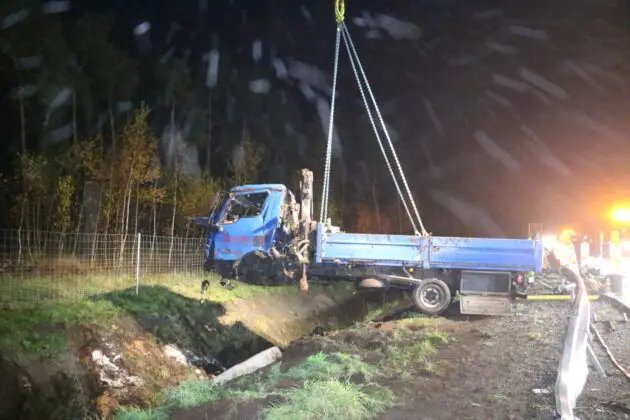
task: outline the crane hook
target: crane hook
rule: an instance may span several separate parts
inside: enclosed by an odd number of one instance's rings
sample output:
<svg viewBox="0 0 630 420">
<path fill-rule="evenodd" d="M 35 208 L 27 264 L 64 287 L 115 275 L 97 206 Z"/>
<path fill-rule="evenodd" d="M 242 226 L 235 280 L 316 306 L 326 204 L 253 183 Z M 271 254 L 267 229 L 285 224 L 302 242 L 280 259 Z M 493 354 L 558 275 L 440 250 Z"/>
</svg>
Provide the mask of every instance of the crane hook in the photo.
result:
<svg viewBox="0 0 630 420">
<path fill-rule="evenodd" d="M 345 0 L 335 0 L 335 14 L 337 23 L 339 24 L 343 23 L 343 22 L 345 18 Z"/>
</svg>

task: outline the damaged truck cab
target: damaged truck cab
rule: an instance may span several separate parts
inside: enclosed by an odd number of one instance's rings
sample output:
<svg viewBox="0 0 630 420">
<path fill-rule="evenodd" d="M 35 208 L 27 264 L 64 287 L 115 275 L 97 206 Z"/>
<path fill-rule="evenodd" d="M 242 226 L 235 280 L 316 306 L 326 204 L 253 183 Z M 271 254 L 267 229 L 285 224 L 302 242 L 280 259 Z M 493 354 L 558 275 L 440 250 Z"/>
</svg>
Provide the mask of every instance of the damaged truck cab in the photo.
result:
<svg viewBox="0 0 630 420">
<path fill-rule="evenodd" d="M 526 278 L 525 273 L 543 271 L 543 246 L 541 240 L 517 239 L 439 237 L 432 236 L 345 233 L 327 221 L 318 223 L 312 220 L 312 192 L 313 176 L 311 171 L 301 170 L 300 175 L 300 203 L 284 185 L 268 184 L 238 186 L 217 197 L 212 214 L 195 220 L 210 230 L 207 244 L 205 269 L 216 271 L 225 279 L 235 279 L 254 284 L 287 284 L 311 278 L 352 281 L 360 288 L 380 289 L 399 288 L 411 290 L 414 304 L 421 312 L 431 315 L 441 315 L 457 298 L 462 313 L 491 315 L 509 314 L 517 289 Z"/>
</svg>

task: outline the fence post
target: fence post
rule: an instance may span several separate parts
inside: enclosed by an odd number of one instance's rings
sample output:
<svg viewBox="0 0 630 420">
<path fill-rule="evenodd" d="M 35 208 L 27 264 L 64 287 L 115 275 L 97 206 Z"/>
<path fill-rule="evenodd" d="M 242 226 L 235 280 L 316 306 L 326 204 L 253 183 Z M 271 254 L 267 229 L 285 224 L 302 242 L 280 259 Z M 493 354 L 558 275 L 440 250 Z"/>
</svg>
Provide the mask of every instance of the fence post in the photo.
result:
<svg viewBox="0 0 630 420">
<path fill-rule="evenodd" d="M 140 268 L 140 263 L 141 241 L 141 233 L 138 233 L 137 238 L 137 245 L 136 266 L 136 295 L 140 294 L 139 293 Z"/>
</svg>

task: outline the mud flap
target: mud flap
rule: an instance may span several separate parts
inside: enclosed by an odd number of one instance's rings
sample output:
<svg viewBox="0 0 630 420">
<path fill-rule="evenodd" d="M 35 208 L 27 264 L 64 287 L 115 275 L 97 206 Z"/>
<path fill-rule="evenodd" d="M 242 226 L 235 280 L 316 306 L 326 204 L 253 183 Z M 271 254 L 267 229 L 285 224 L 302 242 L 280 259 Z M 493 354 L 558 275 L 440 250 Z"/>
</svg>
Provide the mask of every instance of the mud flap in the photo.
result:
<svg viewBox="0 0 630 420">
<path fill-rule="evenodd" d="M 308 292 L 309 287 L 306 272 L 307 274 L 307 264 L 302 264 L 302 268 L 303 266 L 302 275 L 299 282 L 300 284 L 300 290 L 305 293 Z"/>
</svg>

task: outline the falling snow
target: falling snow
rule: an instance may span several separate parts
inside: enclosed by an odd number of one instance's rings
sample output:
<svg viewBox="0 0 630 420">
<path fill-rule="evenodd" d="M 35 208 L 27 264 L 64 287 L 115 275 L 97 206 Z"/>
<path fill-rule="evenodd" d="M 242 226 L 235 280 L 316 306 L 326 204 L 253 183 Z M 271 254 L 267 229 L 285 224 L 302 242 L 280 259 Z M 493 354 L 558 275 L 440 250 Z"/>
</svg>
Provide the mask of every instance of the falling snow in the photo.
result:
<svg viewBox="0 0 630 420">
<path fill-rule="evenodd" d="M 17 59 L 17 63 L 20 68 L 24 70 L 32 70 L 41 66 L 44 59 L 40 56 L 30 56 L 28 57 L 24 57 Z"/>
<path fill-rule="evenodd" d="M 380 34 L 379 29 L 383 31 L 396 40 L 419 40 L 422 36 L 422 32 L 419 26 L 413 23 L 400 20 L 394 17 L 382 14 L 377 14 L 374 18 L 368 13 L 364 12 L 361 17 L 354 17 L 353 22 L 356 26 L 365 28 L 367 29 L 366 36 L 370 38 L 379 38 Z"/>
<path fill-rule="evenodd" d="M 567 92 L 562 88 L 530 70 L 523 68 L 519 69 L 519 75 L 521 78 L 542 90 L 554 96 L 559 99 L 567 99 L 569 96 Z"/>
<path fill-rule="evenodd" d="M 206 82 L 206 86 L 210 88 L 217 86 L 219 71 L 219 59 L 220 55 L 218 50 L 213 50 L 209 52 L 207 57 L 208 65 L 207 64 Z"/>
<path fill-rule="evenodd" d="M 515 172 L 519 172 L 521 169 L 521 164 L 517 161 L 505 150 L 501 147 L 485 133 L 481 131 L 477 131 L 475 134 L 475 138 L 481 147 L 491 156 L 504 165 L 506 169 Z"/>
<path fill-rule="evenodd" d="M 263 53 L 262 41 L 258 39 L 253 42 L 252 47 L 252 54 L 253 60 L 256 64 L 257 63 L 262 59 Z"/>
<path fill-rule="evenodd" d="M 139 36 L 143 35 L 149 32 L 151 28 L 151 24 L 148 22 L 143 22 L 135 27 L 134 30 L 134 35 Z"/>
<path fill-rule="evenodd" d="M 430 194 L 434 200 L 448 210 L 466 226 L 476 231 L 481 228 L 484 234 L 493 237 L 504 237 L 505 233 L 498 223 L 496 223 L 488 213 L 483 209 L 467 201 L 452 194 L 441 191 L 434 191 Z"/>
<path fill-rule="evenodd" d="M 271 88 L 271 83 L 266 79 L 256 79 L 258 80 L 254 80 L 249 83 L 249 89 L 252 93 L 261 94 L 265 94 L 270 92 Z"/>
<path fill-rule="evenodd" d="M 42 6 L 42 12 L 48 14 L 52 14 L 66 12 L 71 10 L 71 2 L 68 0 L 60 0 L 56 1 L 46 1 Z"/>
<path fill-rule="evenodd" d="M 73 92 L 70 88 L 64 87 L 59 90 L 50 102 L 49 107 L 49 113 L 60 107 L 66 105 L 68 105 Z"/>
<path fill-rule="evenodd" d="M 547 40 L 547 35 L 545 31 L 518 26 L 511 26 L 510 31 L 514 34 L 535 39 L 542 40 Z"/>
<path fill-rule="evenodd" d="M 23 9 L 14 13 L 13 13 L 2 20 L 2 29 L 7 29 L 13 26 L 26 19 L 29 15 L 29 10 Z"/>
<path fill-rule="evenodd" d="M 505 1 L 502 7 L 478 7 L 472 2 L 431 1 L 431 12 L 424 11 L 425 2 L 405 13 L 379 13 L 373 9 L 357 10 L 349 5 L 347 23 L 379 100 L 388 104 L 387 129 L 398 146 L 409 150 L 407 158 L 427 173 L 410 182 L 412 189 L 425 185 L 435 189 L 430 196 L 467 226 L 481 226 L 487 234 L 503 235 L 500 225 L 461 191 L 446 192 L 446 185 L 460 179 L 463 185 L 476 170 L 471 156 L 495 168 L 493 176 L 522 178 L 542 167 L 559 178 L 574 174 L 589 163 L 595 171 L 599 164 L 589 161 L 589 153 L 596 147 L 618 147 L 626 143 L 630 130 L 624 125 L 626 104 L 619 99 L 619 92 L 627 92 L 630 57 L 625 44 L 617 39 L 622 27 L 614 23 L 609 0 L 597 6 L 584 3 L 585 11 L 580 16 L 545 20 L 533 12 L 523 13 L 516 5 Z M 321 34 L 329 25 L 319 25 L 326 18 L 315 5 L 305 3 L 294 6 L 292 19 L 279 13 L 285 32 L 268 36 L 261 32 L 240 42 L 241 52 L 234 51 L 220 59 L 228 41 L 211 42 L 212 32 L 175 21 L 161 33 L 147 21 L 126 28 L 133 35 L 140 54 L 155 50 L 163 64 L 182 56 L 188 65 L 201 64 L 197 72 L 207 88 L 215 88 L 224 81 L 237 79 L 252 98 L 275 98 L 280 107 L 295 107 L 294 96 L 305 104 L 305 113 L 318 124 L 318 133 L 308 133 L 300 120 L 279 121 L 278 127 L 302 157 L 311 153 L 316 143 L 325 142 L 328 131 L 332 77 L 333 33 Z M 360 101 L 345 55 L 342 51 L 336 120 L 333 135 L 333 155 L 338 158 L 360 131 L 370 132 L 368 118 L 342 118 L 360 109 L 354 105 Z M 71 83 L 63 82 L 52 90 L 27 77 L 12 89 L 11 96 L 22 100 L 36 95 L 55 117 L 48 138 L 53 143 L 68 140 L 73 134 L 67 118 L 72 94 Z M 191 105 L 176 124 L 163 129 L 160 144 L 171 168 L 176 162 L 192 174 L 200 171 L 197 147 L 189 144 L 195 118 L 200 119 L 203 112 Z M 45 53 L 19 49 L 13 63 L 25 73 L 46 67 Z M 221 107 L 229 124 L 240 120 L 244 100 L 228 92 Z M 30 18 L 29 9 L 14 9 L 1 18 L 1 29 L 8 32 Z M 71 1 L 49 1 L 42 3 L 41 12 L 49 14 L 67 12 L 73 7 Z M 233 10 L 242 26 L 255 24 L 238 2 L 233 2 Z M 234 164 L 242 164 L 242 147 L 232 142 L 226 151 Z M 193 10 L 208 17 L 214 12 L 208 0 L 199 0 Z M 132 110 L 132 102 L 118 102 L 114 111 L 122 113 Z M 3 52 L 16 48 L 3 40 Z M 108 117 L 104 113 L 97 122 L 102 128 Z M 560 6 L 545 2 L 550 9 Z M 590 30 L 596 20 L 598 30 Z M 416 174 L 411 165 L 406 172 Z"/>
</svg>

